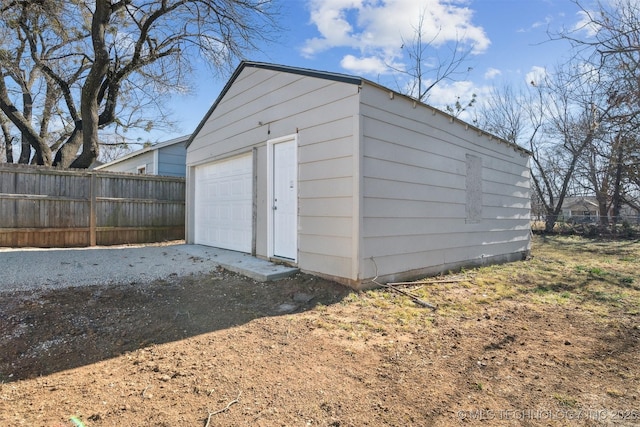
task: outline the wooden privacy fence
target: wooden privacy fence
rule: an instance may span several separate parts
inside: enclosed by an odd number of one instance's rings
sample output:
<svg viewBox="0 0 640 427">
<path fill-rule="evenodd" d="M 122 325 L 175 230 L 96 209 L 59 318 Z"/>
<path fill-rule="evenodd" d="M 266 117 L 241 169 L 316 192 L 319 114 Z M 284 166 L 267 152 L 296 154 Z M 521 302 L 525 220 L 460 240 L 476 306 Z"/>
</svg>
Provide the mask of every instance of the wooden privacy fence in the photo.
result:
<svg viewBox="0 0 640 427">
<path fill-rule="evenodd" d="M 53 168 L 10 164 L 0 165 L 0 246 L 19 247 L 73 247 L 166 241 L 184 238 L 185 210 L 185 179 L 181 178 L 78 170 L 61 170 Z"/>
</svg>

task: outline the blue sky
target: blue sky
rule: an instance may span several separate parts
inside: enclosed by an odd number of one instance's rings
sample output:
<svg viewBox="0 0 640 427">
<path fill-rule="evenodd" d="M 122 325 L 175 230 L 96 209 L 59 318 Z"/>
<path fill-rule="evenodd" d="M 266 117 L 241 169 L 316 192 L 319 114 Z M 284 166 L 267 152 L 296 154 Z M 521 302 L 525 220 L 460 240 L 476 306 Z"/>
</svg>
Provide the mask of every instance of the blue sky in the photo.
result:
<svg viewBox="0 0 640 427">
<path fill-rule="evenodd" d="M 401 46 L 410 42 L 415 35 L 419 17 L 423 16 L 425 37 L 435 49 L 429 53 L 446 61 L 456 40 L 462 48 L 471 52 L 455 82 L 444 82 L 432 91 L 426 102 L 439 108 L 454 104 L 456 97 L 468 100 L 473 92 L 480 101 L 492 86 L 502 86 L 506 83 L 518 84 L 530 81 L 545 68 L 552 68 L 568 55 L 568 45 L 559 41 L 549 41 L 548 33 L 565 28 L 575 28 L 580 24 L 582 16 L 578 7 L 570 0 L 274 0 L 282 6 L 279 20 L 283 30 L 277 34 L 278 42 L 263 46 L 263 52 L 248 53 L 247 59 L 349 74 L 360 76 L 397 90 L 402 89 L 402 76 L 391 72 L 386 64 L 392 64 L 400 70 L 410 65 Z M 191 133 L 214 101 L 229 76 L 213 77 L 203 67 L 194 78 L 196 85 L 192 95 L 173 97 L 173 113 L 180 127 L 173 133 L 154 133 L 142 136 L 156 142 Z"/>
</svg>

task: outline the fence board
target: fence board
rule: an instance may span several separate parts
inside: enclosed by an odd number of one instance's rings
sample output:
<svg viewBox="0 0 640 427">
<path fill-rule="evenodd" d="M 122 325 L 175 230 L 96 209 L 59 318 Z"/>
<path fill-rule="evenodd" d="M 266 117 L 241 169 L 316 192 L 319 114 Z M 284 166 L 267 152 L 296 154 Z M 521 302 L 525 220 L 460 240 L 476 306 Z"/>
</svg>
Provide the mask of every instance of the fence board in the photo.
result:
<svg viewBox="0 0 640 427">
<path fill-rule="evenodd" d="M 185 219 L 185 179 L 181 178 L 79 170 L 70 170 L 22 165 L 4 164 L 0 166 L 0 246 L 23 247 L 65 247 L 152 242 L 183 239 Z"/>
</svg>

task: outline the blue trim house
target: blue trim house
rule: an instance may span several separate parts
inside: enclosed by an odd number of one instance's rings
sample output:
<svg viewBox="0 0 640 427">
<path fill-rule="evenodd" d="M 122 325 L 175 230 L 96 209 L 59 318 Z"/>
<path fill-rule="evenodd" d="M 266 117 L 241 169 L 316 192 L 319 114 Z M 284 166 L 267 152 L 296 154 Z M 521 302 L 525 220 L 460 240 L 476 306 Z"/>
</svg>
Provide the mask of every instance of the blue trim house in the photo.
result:
<svg viewBox="0 0 640 427">
<path fill-rule="evenodd" d="M 113 161 L 101 165 L 94 168 L 96 170 L 128 173 L 158 175 L 180 177 L 185 177 L 186 173 L 186 146 L 185 144 L 191 135 L 187 135 L 150 146 L 133 152 Z"/>
</svg>

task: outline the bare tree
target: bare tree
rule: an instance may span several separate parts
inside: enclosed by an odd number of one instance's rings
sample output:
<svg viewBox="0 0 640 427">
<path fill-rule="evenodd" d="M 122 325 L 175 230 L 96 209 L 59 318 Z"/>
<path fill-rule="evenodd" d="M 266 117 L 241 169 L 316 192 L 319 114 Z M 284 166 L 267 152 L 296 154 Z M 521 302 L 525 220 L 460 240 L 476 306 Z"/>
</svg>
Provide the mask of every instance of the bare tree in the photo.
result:
<svg viewBox="0 0 640 427">
<path fill-rule="evenodd" d="M 597 1 L 595 9 L 589 9 L 576 0 L 583 18 L 583 26 L 558 34 L 562 39 L 569 40 L 575 48 L 575 55 L 585 64 L 582 68 L 587 73 L 597 73 L 604 89 L 601 96 L 608 109 L 608 120 L 602 125 L 606 132 L 604 138 L 594 140 L 585 156 L 582 176 L 598 200 L 601 219 L 605 224 L 610 208 L 613 212 L 612 219 L 615 223 L 619 216 L 622 202 L 626 200 L 628 204 L 637 204 L 632 193 L 637 196 L 639 188 L 631 177 L 635 175 L 636 163 L 630 160 L 640 149 L 637 133 L 640 123 L 640 80 L 637 75 L 640 64 L 640 4 L 634 0 Z"/>
<path fill-rule="evenodd" d="M 611 107 L 602 96 L 602 88 L 597 73 L 574 73 L 578 65 L 570 63 L 539 80 L 531 82 L 526 91 L 516 92 L 509 87 L 494 91 L 481 109 L 481 123 L 483 127 L 499 136 L 527 148 L 531 153 L 531 168 L 533 189 L 545 219 L 545 231 L 552 231 L 562 211 L 562 206 L 571 189 L 575 185 L 576 171 L 585 159 L 585 153 L 603 133 L 603 125 L 609 117 Z"/>
<path fill-rule="evenodd" d="M 604 137 L 611 118 L 612 106 L 607 102 L 605 97 L 607 86 L 602 82 L 599 73 L 582 71 L 579 63 L 569 63 L 554 73 L 554 78 L 547 80 L 549 95 L 546 103 L 548 123 L 545 127 L 545 133 L 557 142 L 555 148 L 551 153 L 553 163 L 559 165 L 561 179 L 556 185 L 556 203 L 549 203 L 545 231 L 550 231 L 561 212 L 562 206 L 570 188 L 576 179 L 576 171 L 592 151 L 595 143 Z M 606 200 L 600 193 L 596 193 L 601 210 L 606 212 Z M 549 185 L 545 183 L 548 193 L 552 192 Z M 550 170 L 546 170 L 543 174 L 548 175 Z M 534 181 L 536 187 L 540 184 Z M 550 202 L 554 199 L 549 197 Z"/>
<path fill-rule="evenodd" d="M 593 9 L 585 7 L 580 0 L 572 0 L 580 9 L 583 17 L 582 25 L 563 32 L 555 36 L 569 41 L 575 47 L 576 55 L 599 71 L 602 76 L 610 76 L 618 83 L 610 88 L 609 99 L 610 103 L 625 104 L 634 103 L 640 96 L 640 81 L 637 75 L 637 71 L 640 66 L 640 4 L 635 0 L 609 0 L 605 1 L 597 0 Z"/>
<path fill-rule="evenodd" d="M 204 58 L 214 72 L 224 72 L 247 51 L 256 48 L 258 41 L 265 40 L 275 27 L 270 0 L 54 0 L 48 1 L 8 0 L 0 5 L 0 109 L 20 135 L 22 142 L 21 162 L 26 162 L 33 147 L 37 163 L 68 167 L 87 167 L 98 157 L 101 131 L 111 128 L 109 132 L 136 127 L 146 128 L 159 126 L 150 119 L 157 113 L 164 114 L 161 100 L 177 90 L 188 90 L 192 62 Z"/>
<path fill-rule="evenodd" d="M 506 85 L 500 88 L 494 87 L 479 109 L 479 125 L 483 128 L 497 136 L 514 143 L 527 148 L 531 147 L 530 139 L 535 138 L 540 127 L 541 114 L 537 114 L 536 107 L 541 106 L 537 100 L 531 98 L 531 94 L 521 90 L 516 90 L 512 85 Z"/>
<path fill-rule="evenodd" d="M 611 2 L 599 2 L 595 11 L 580 6 L 584 18 L 583 27 L 560 34 L 560 38 L 570 41 L 574 47 L 573 56 L 567 65 L 558 69 L 540 81 L 531 82 L 528 92 L 515 94 L 507 89 L 493 94 L 482 110 L 481 116 L 487 128 L 500 136 L 524 146 L 532 152 L 532 182 L 536 197 L 545 212 L 545 231 L 551 231 L 560 215 L 565 198 L 573 192 L 596 195 L 602 224 L 608 224 L 611 209 L 615 220 L 619 214 L 622 202 L 631 200 L 639 192 L 634 180 L 639 150 L 637 134 L 640 87 L 637 71 L 640 61 L 640 5 L 634 0 L 615 0 Z"/>
<path fill-rule="evenodd" d="M 435 44 L 440 32 L 427 39 L 427 30 L 425 21 L 427 11 L 423 10 L 419 16 L 417 25 L 412 28 L 413 36 L 411 40 L 402 39 L 402 49 L 408 60 L 408 67 L 403 68 L 387 63 L 387 67 L 403 78 L 396 82 L 399 91 L 420 101 L 426 101 L 431 90 L 438 85 L 445 81 L 455 81 L 456 77 L 467 75 L 471 68 L 465 65 L 472 51 L 472 47 L 464 46 L 459 39 L 448 46 L 449 55 L 443 59 L 439 54 Z M 454 107 L 450 107 L 450 112 L 457 115 L 475 103 L 475 95 L 468 101 L 461 101 L 459 97 Z"/>
</svg>

